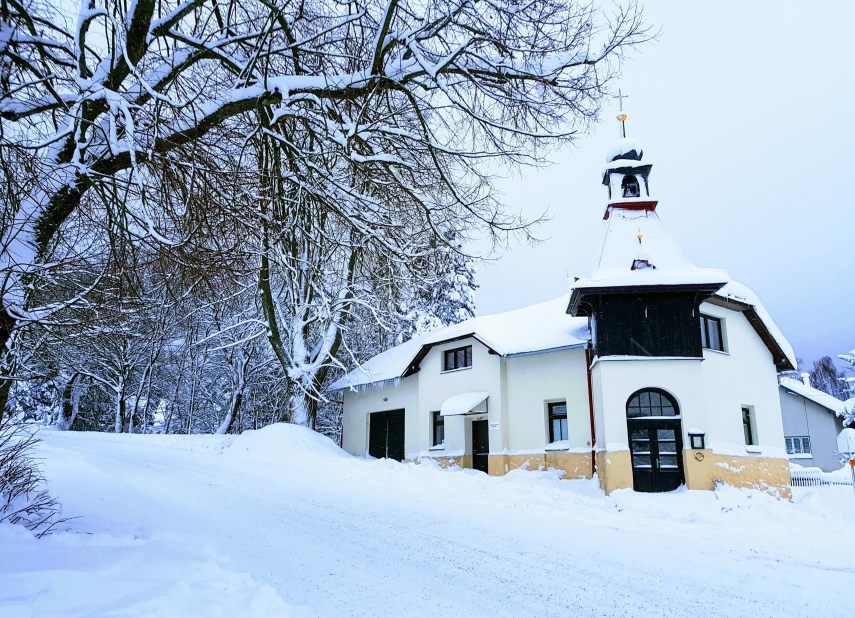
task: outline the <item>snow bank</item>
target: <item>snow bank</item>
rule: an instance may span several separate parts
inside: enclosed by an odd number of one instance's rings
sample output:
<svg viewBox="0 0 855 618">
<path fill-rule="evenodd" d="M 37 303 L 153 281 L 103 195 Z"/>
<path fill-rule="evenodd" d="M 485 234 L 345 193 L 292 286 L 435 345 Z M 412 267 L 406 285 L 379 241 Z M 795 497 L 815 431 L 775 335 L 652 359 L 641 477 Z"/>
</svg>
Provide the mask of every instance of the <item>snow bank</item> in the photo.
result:
<svg viewBox="0 0 855 618">
<path fill-rule="evenodd" d="M 111 434 L 95 432 L 63 432 L 45 428 L 41 430 L 43 436 L 59 442 L 66 440 L 75 441 L 83 437 L 97 448 L 98 443 L 119 443 L 153 449 L 188 451 L 201 454 L 206 453 L 222 455 L 241 454 L 264 459 L 313 455 L 352 458 L 330 439 L 308 428 L 287 423 L 277 423 L 254 431 L 247 431 L 239 435 L 195 434 L 191 435 L 129 434 Z"/>
<path fill-rule="evenodd" d="M 560 470 L 531 468 L 495 478 L 474 470 L 348 457 L 327 441 L 298 427 L 276 426 L 239 437 L 185 436 L 182 442 L 163 436 L 108 436 L 71 432 L 45 432 L 39 450 L 52 491 L 62 502 L 70 530 L 39 541 L 18 528 L 0 532 L 0 616 L 300 616 L 430 616 L 615 615 L 660 616 L 665 606 L 673 617 L 785 615 L 797 606 L 802 616 L 844 615 L 850 610 L 855 577 L 850 565 L 855 529 L 842 524 L 855 510 L 851 486 L 796 492 L 794 502 L 774 499 L 760 491 L 722 487 L 714 491 L 677 491 L 665 494 L 639 494 L 624 489 L 605 496 L 595 480 L 561 480 Z M 572 594 L 556 594 L 556 579 L 542 574 L 572 573 Z"/>
<path fill-rule="evenodd" d="M 353 457 L 344 451 L 329 438 L 318 433 L 308 428 L 287 423 L 277 423 L 258 430 L 245 432 L 235 438 L 226 451 L 232 453 L 251 453 L 253 457 L 266 458 L 273 458 L 285 456 L 304 456 L 308 455 L 329 456 L 344 458 Z"/>
<path fill-rule="evenodd" d="M 287 605 L 270 585 L 257 583 L 247 573 L 237 573 L 224 569 L 216 557 L 173 540 L 142 540 L 131 537 L 115 537 L 105 534 L 58 533 L 38 540 L 22 526 L 0 524 L 0 555 L 7 559 L 0 561 L 0 604 L 4 618 L 19 618 L 51 615 L 67 617 L 146 616 L 162 618 L 264 617 L 293 618 L 313 615 L 307 609 Z"/>
</svg>

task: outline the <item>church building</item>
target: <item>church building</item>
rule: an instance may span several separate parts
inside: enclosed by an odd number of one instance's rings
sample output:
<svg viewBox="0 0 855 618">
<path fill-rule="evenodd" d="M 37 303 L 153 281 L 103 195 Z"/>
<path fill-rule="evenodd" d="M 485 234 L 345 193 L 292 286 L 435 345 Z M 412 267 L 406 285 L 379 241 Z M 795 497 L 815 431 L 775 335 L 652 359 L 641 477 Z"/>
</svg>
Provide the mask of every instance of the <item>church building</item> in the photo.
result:
<svg viewBox="0 0 855 618">
<path fill-rule="evenodd" d="M 597 477 L 606 493 L 623 487 L 645 492 L 666 492 L 684 485 L 690 489 L 714 489 L 716 482 L 761 489 L 786 498 L 790 481 L 778 386 L 778 372 L 796 368 L 793 351 L 753 292 L 730 279 L 725 271 L 691 265 L 658 216 L 651 186 L 651 168 L 637 142 L 624 137 L 609 151 L 602 178 L 608 196 L 603 215 L 605 237 L 591 277 L 569 281 L 569 293 L 558 299 L 502 314 L 478 317 L 416 338 L 375 357 L 336 382 L 331 389 L 344 393 L 343 448 L 354 455 L 417 461 L 431 460 L 500 475 L 519 467 L 561 469 L 566 479 Z"/>
</svg>

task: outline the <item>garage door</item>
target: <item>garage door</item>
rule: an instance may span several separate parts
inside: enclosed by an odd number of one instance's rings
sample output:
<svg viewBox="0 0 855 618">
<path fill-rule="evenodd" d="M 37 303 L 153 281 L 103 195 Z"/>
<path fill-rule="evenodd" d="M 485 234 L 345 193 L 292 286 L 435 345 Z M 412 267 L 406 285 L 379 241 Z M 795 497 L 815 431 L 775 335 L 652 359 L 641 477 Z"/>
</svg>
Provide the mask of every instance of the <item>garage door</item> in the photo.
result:
<svg viewBox="0 0 855 618">
<path fill-rule="evenodd" d="M 376 458 L 387 458 L 402 461 L 404 457 L 404 409 L 391 411 L 372 413 L 369 418 L 369 455 Z"/>
</svg>

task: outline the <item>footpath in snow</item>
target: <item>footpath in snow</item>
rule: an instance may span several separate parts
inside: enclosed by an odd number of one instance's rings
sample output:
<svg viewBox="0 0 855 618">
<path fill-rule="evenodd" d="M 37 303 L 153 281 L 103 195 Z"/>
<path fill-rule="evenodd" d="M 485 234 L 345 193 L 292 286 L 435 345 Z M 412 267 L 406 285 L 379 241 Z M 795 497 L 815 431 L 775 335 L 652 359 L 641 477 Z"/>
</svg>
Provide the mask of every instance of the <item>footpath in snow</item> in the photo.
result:
<svg viewBox="0 0 855 618">
<path fill-rule="evenodd" d="M 619 490 L 606 498 L 593 481 L 560 481 L 554 471 L 516 471 L 497 479 L 476 471 L 353 458 L 325 438 L 298 426 L 278 425 L 237 436 L 140 436 L 42 431 L 39 451 L 51 489 L 70 519 L 58 533 L 38 540 L 19 526 L 0 526 L 0 616 L 147 616 L 418 617 L 446 615 L 504 617 L 551 616 L 830 616 L 851 614 L 855 581 L 855 502 L 850 486 L 798 491 L 794 502 L 779 501 L 756 491 L 723 488 L 715 492 L 679 491 L 659 496 Z"/>
</svg>

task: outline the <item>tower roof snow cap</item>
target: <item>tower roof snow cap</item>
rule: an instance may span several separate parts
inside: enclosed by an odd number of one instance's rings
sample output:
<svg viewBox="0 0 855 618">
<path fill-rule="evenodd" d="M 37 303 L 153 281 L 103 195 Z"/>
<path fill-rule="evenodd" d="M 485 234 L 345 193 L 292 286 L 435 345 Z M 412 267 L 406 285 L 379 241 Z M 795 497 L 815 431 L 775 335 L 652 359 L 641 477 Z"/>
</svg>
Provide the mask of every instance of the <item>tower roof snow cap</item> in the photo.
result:
<svg viewBox="0 0 855 618">
<path fill-rule="evenodd" d="M 607 154 L 607 164 L 619 159 L 640 161 L 643 155 L 643 151 L 639 143 L 635 140 L 631 138 L 620 138 L 609 150 Z"/>
</svg>

